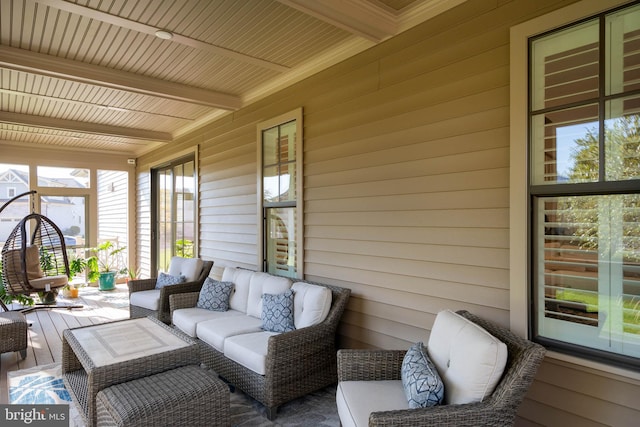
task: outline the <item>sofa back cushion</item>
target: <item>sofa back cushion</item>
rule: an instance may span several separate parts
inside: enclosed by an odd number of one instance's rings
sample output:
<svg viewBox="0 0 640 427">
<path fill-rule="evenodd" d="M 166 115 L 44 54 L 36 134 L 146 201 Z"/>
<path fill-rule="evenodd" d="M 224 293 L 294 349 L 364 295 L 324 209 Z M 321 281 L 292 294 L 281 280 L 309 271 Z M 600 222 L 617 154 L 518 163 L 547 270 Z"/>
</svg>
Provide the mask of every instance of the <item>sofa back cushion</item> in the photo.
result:
<svg viewBox="0 0 640 427">
<path fill-rule="evenodd" d="M 482 401 L 486 397 L 491 395 L 502 375 L 507 361 L 507 349 L 506 345 L 473 322 L 449 310 L 438 312 L 429 338 L 427 351 L 443 381 L 445 394 L 444 404 L 462 404 Z"/>
<path fill-rule="evenodd" d="M 203 262 L 201 258 L 184 258 L 177 256 L 171 258 L 168 274 L 175 276 L 184 276 L 187 282 L 195 281 L 199 276 L 202 270 Z"/>
<path fill-rule="evenodd" d="M 287 278 L 276 276 L 262 272 L 253 272 L 251 276 L 250 281 L 246 313 L 251 316 L 261 319 L 262 313 L 263 300 L 262 295 L 265 294 L 271 294 L 275 295 L 283 293 L 291 288 L 291 280 Z"/>
<path fill-rule="evenodd" d="M 332 299 L 332 294 L 329 288 L 323 286 L 311 284 L 303 282 L 295 282 L 292 287 L 294 294 L 294 321 L 296 329 L 298 329 L 318 324 L 325 320 L 330 310 Z"/>
<path fill-rule="evenodd" d="M 249 289 L 250 279 L 253 273 L 252 271 L 240 269 L 232 267 L 225 267 L 221 280 L 221 281 L 234 283 L 234 289 L 230 297 L 229 308 L 243 313 L 247 313 L 247 304 Z"/>
</svg>

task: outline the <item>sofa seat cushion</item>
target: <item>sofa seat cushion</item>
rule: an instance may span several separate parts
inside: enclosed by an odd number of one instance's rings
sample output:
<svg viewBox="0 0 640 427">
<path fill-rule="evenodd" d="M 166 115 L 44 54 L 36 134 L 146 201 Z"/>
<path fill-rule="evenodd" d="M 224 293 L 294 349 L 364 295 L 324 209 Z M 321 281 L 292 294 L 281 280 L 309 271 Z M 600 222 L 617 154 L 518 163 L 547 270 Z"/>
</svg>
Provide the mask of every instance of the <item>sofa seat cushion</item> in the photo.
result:
<svg viewBox="0 0 640 427">
<path fill-rule="evenodd" d="M 269 337 L 278 334 L 265 331 L 232 336 L 226 339 L 224 345 L 224 356 L 245 367 L 261 375 L 265 375 L 266 371 L 266 358 L 267 354 Z"/>
<path fill-rule="evenodd" d="M 429 339 L 427 349 L 428 354 L 444 383 L 444 404 L 460 404 L 480 402 L 486 397 L 491 395 L 501 377 L 505 367 L 507 358 L 507 349 L 506 345 L 476 324 L 450 310 L 445 310 L 437 314 Z"/>
<path fill-rule="evenodd" d="M 197 280 L 202 270 L 203 264 L 203 260 L 199 258 L 184 258 L 177 256 L 171 258 L 168 274 L 175 276 L 184 276 L 187 282 L 189 282 Z"/>
<path fill-rule="evenodd" d="M 260 332 L 262 323 L 261 320 L 250 316 L 242 315 L 244 316 L 230 316 L 203 321 L 199 322 L 196 327 L 196 337 L 213 347 L 220 352 L 224 352 L 224 343 L 227 338 L 237 335 L 255 332 Z"/>
<path fill-rule="evenodd" d="M 173 325 L 191 337 L 196 337 L 197 332 L 196 329 L 198 323 L 209 320 L 214 319 L 245 316 L 244 313 L 234 310 L 230 310 L 223 312 L 214 311 L 201 308 L 194 307 L 192 308 L 186 308 L 173 311 L 172 320 Z"/>
<path fill-rule="evenodd" d="M 388 380 L 386 381 L 342 381 L 338 383 L 336 394 L 336 403 L 340 420 L 343 427 L 363 427 L 368 426 L 369 417 L 372 412 L 376 412 L 392 410 L 402 410 L 409 409 L 408 401 L 405 396 L 402 381 L 398 380 Z"/>
<path fill-rule="evenodd" d="M 329 288 L 304 282 L 296 282 L 291 286 L 294 293 L 294 320 L 295 328 L 298 329 L 318 324 L 325 320 L 330 310 L 332 299 L 332 294 Z"/>
<path fill-rule="evenodd" d="M 149 290 L 135 292 L 131 293 L 130 300 L 130 304 L 136 306 L 151 310 L 158 311 L 159 302 L 161 291 L 160 289 L 153 289 Z"/>
</svg>

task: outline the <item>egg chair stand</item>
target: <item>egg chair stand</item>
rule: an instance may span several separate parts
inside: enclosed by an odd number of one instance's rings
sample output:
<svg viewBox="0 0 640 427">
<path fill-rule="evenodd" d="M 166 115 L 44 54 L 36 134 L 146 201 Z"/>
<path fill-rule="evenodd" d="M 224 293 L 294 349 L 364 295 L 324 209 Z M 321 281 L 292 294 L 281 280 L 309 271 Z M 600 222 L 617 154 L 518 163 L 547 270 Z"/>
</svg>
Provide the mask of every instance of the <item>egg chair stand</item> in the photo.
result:
<svg viewBox="0 0 640 427">
<path fill-rule="evenodd" d="M 57 225 L 45 216 L 34 212 L 32 200 L 32 213 L 24 217 L 13 230 L 8 237 L 1 251 L 3 285 L 7 294 L 14 295 L 29 295 L 37 292 L 45 297 L 43 302 L 20 310 L 26 312 L 40 308 L 82 308 L 82 305 L 55 305 L 58 290 L 68 284 L 70 273 L 68 258 L 63 234 Z M 13 201 L 23 196 L 36 194 L 35 190 L 18 195 L 7 202 L 0 209 L 0 213 Z M 8 312 L 8 307 L 0 300 L 1 307 Z"/>
</svg>

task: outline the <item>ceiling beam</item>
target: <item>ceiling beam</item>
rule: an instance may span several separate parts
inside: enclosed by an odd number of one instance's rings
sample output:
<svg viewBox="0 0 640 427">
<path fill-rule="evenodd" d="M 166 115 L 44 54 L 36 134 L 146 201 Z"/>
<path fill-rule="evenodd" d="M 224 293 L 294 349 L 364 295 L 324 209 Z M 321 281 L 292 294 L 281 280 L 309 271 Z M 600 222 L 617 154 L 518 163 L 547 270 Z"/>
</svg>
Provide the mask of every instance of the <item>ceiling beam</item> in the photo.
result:
<svg viewBox="0 0 640 427">
<path fill-rule="evenodd" d="M 365 0 L 278 0 L 279 2 L 351 33 L 368 39 L 377 43 L 396 34 L 398 30 L 398 17 L 393 13 Z"/>
<path fill-rule="evenodd" d="M 158 79 L 124 71 L 94 65 L 6 46 L 0 46 L 0 67 L 29 73 L 58 78 L 115 89 L 216 108 L 228 110 L 235 110 L 241 107 L 241 99 L 237 96 Z"/>
<path fill-rule="evenodd" d="M 48 6 L 74 14 L 84 16 L 91 19 L 103 22 L 141 33 L 155 36 L 156 30 L 166 30 L 173 33 L 173 37 L 165 42 L 176 43 L 245 63 L 280 72 L 285 72 L 289 71 L 289 67 L 218 46 L 184 36 L 173 32 L 171 28 L 160 28 L 138 22 L 107 13 L 99 10 L 66 1 L 62 0 L 35 0 L 37 3 Z"/>
<path fill-rule="evenodd" d="M 4 123 L 16 125 L 27 126 L 88 134 L 108 136 L 141 140 L 161 142 L 172 142 L 172 137 L 171 133 L 114 126 L 61 119 L 52 117 L 47 117 L 30 115 L 0 111 L 0 123 Z"/>
</svg>

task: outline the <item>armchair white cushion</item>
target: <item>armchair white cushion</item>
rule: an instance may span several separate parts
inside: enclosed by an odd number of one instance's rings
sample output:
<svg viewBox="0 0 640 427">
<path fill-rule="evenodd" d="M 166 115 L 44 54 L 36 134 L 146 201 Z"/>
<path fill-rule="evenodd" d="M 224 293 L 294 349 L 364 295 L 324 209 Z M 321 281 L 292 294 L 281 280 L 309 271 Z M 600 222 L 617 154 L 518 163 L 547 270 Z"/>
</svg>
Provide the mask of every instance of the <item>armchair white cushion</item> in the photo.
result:
<svg viewBox="0 0 640 427">
<path fill-rule="evenodd" d="M 508 353 L 506 345 L 501 341 L 473 322 L 450 310 L 446 310 L 437 314 L 428 342 L 427 351 L 444 383 L 445 396 L 443 404 L 459 404 L 480 402 L 486 397 L 491 395 L 501 377 L 505 367 Z"/>
<path fill-rule="evenodd" d="M 202 270 L 203 260 L 199 258 L 184 258 L 177 256 L 171 258 L 168 274 L 172 276 L 183 276 L 187 279 L 185 281 L 189 282 L 197 280 Z"/>
<path fill-rule="evenodd" d="M 292 287 L 294 294 L 294 322 L 296 329 L 298 329 L 318 324 L 325 320 L 331 307 L 332 297 L 331 291 L 325 287 L 303 282 L 295 282 Z"/>
<path fill-rule="evenodd" d="M 147 309 L 156 311 L 158 310 L 160 295 L 160 289 L 154 289 L 150 290 L 142 291 L 132 293 L 130 297 L 130 304 Z"/>
</svg>

